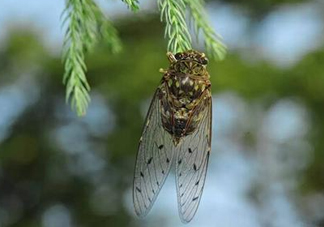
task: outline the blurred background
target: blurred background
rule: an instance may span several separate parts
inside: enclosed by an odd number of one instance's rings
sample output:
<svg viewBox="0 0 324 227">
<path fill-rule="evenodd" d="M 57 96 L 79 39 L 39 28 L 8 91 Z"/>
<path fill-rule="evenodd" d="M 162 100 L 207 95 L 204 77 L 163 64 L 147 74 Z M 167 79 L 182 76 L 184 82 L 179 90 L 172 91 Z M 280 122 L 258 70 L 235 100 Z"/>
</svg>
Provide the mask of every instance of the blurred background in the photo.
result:
<svg viewBox="0 0 324 227">
<path fill-rule="evenodd" d="M 65 89 L 62 83 L 63 67 L 60 57 L 64 31 L 60 27 L 60 15 L 64 7 L 64 0 L 39 0 L 17 1 L 1 0 L 0 5 L 0 222 L 1 227 L 24 227 L 155 226 L 172 227 L 183 226 L 178 216 L 174 175 L 170 175 L 152 210 L 143 221 L 135 217 L 131 196 L 133 171 L 139 138 L 149 102 L 161 78 L 159 68 L 169 66 L 166 57 L 166 41 L 163 37 L 165 24 L 160 23 L 155 1 L 140 0 L 141 11 L 136 14 L 130 13 L 121 1 L 99 1 L 118 29 L 124 45 L 123 53 L 111 56 L 103 43 L 87 58 L 88 78 L 92 87 L 91 95 L 92 101 L 86 116 L 78 118 L 64 102 Z M 320 0 L 253 0 L 249 1 L 233 0 L 207 1 L 207 9 L 212 25 L 223 37 L 228 49 L 227 58 L 221 62 L 210 62 L 208 66 L 213 86 L 213 126 L 212 153 L 204 192 L 199 209 L 193 221 L 185 226 L 216 227 L 283 227 L 324 226 L 324 13 L 324 2 Z M 196 49 L 203 50 L 199 44 Z"/>
</svg>

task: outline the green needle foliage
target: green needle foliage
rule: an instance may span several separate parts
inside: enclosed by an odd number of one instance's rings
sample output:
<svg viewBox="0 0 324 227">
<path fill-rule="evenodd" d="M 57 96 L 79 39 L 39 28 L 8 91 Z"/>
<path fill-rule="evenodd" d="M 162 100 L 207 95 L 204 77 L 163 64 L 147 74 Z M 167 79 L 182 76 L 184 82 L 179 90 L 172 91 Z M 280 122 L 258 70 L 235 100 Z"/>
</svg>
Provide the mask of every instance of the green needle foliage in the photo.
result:
<svg viewBox="0 0 324 227">
<path fill-rule="evenodd" d="M 92 50 L 95 44 L 100 36 L 106 40 L 107 40 L 110 48 L 113 53 L 120 51 L 120 43 L 116 31 L 110 23 L 104 16 L 93 0 L 67 0 L 65 12 L 63 12 L 65 16 L 63 24 L 68 23 L 64 41 L 63 56 L 65 63 L 65 73 L 63 78 L 63 82 L 66 86 L 66 100 L 71 102 L 72 109 L 80 116 L 85 115 L 90 99 L 89 93 L 90 87 L 85 75 L 87 68 L 85 62 L 85 53 Z"/>
<path fill-rule="evenodd" d="M 159 4 L 161 13 L 161 20 L 166 22 L 165 36 L 169 38 L 167 50 L 173 52 L 179 52 L 191 49 L 191 40 L 190 36 L 185 19 L 186 6 L 183 0 L 159 0 Z"/>
<path fill-rule="evenodd" d="M 199 33 L 201 30 L 204 36 L 204 42 L 206 50 L 208 55 L 215 59 L 223 60 L 225 56 L 226 52 L 226 48 L 222 42 L 220 36 L 216 33 L 215 32 L 208 22 L 206 18 L 206 13 L 203 6 L 203 1 L 201 0 L 185 0 L 185 1 L 188 6 L 190 10 L 192 23 L 194 24 L 194 29 L 198 40 Z"/>
<path fill-rule="evenodd" d="M 96 7 L 96 14 L 98 30 L 98 34 L 99 34 L 101 39 L 104 40 L 109 49 L 109 51 L 113 54 L 115 54 L 121 51 L 122 47 L 121 42 L 119 38 L 118 33 L 116 29 L 112 24 L 105 16 L 100 9 Z"/>
<path fill-rule="evenodd" d="M 90 101 L 90 87 L 86 77 L 87 68 L 85 62 L 85 54 L 93 49 L 99 39 L 104 39 L 112 53 L 117 53 L 121 48 L 121 44 L 116 30 L 108 19 L 107 20 L 101 10 L 93 0 L 66 0 L 66 7 L 63 13 L 64 16 L 63 25 L 67 25 L 65 36 L 63 52 L 63 58 L 65 66 L 65 73 L 63 78 L 63 82 L 66 86 L 66 100 L 71 103 L 71 107 L 80 116 L 85 114 Z M 226 48 L 221 42 L 219 37 L 213 30 L 206 19 L 206 15 L 203 5 L 203 0 L 158 0 L 159 7 L 162 21 L 166 22 L 165 35 L 168 40 L 167 50 L 175 53 L 192 49 L 191 38 L 185 17 L 187 9 L 190 11 L 191 21 L 194 25 L 194 31 L 198 38 L 200 30 L 203 34 L 205 47 L 209 56 L 215 59 L 223 59 L 226 52 Z M 128 5 L 129 10 L 136 11 L 140 8 L 138 0 L 121 0 Z"/>
<path fill-rule="evenodd" d="M 135 12 L 138 10 L 139 10 L 138 1 L 139 0 L 121 0 L 126 3 L 131 10 Z"/>
</svg>

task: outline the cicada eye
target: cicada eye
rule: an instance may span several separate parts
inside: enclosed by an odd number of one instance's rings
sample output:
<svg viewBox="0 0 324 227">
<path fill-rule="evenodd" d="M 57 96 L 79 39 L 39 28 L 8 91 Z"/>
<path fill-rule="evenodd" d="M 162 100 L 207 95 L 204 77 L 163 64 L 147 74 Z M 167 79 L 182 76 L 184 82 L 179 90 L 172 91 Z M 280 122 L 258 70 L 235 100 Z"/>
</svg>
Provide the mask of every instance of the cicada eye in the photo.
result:
<svg viewBox="0 0 324 227">
<path fill-rule="evenodd" d="M 181 53 L 177 53 L 176 55 L 175 53 L 175 57 L 178 61 L 179 60 L 182 58 L 182 54 Z"/>
<path fill-rule="evenodd" d="M 208 63 L 208 59 L 206 58 L 205 57 L 202 61 L 202 62 L 203 65 L 207 65 Z"/>
</svg>

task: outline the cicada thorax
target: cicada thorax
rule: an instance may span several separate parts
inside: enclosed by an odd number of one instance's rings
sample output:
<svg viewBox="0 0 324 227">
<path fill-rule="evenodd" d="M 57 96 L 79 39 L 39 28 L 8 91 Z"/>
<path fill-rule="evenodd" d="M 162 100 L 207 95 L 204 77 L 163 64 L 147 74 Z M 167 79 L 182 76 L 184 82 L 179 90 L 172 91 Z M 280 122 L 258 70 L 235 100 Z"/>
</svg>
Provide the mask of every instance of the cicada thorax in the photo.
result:
<svg viewBox="0 0 324 227">
<path fill-rule="evenodd" d="M 180 62 L 174 65 L 171 65 L 169 69 L 165 72 L 163 80 L 164 86 L 160 100 L 162 104 L 162 122 L 164 129 L 172 135 L 176 144 L 180 141 L 181 138 L 191 134 L 194 132 L 202 118 L 201 114 L 206 106 L 205 99 L 210 96 L 210 86 L 209 75 L 205 68 L 202 65 L 195 62 L 185 61 L 187 62 Z"/>
</svg>

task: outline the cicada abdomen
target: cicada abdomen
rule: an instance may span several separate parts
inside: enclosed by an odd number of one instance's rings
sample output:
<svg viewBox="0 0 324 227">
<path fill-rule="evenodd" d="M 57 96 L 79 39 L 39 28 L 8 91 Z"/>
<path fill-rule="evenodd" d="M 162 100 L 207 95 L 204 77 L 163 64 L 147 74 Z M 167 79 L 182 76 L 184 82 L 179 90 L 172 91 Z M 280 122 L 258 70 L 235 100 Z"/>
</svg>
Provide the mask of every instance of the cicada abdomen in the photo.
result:
<svg viewBox="0 0 324 227">
<path fill-rule="evenodd" d="M 161 70 L 163 77 L 159 86 L 156 91 L 150 106 L 147 116 L 139 146 L 135 169 L 133 193 L 133 197 L 136 214 L 142 217 L 148 213 L 152 206 L 170 170 L 172 163 L 176 162 L 176 179 L 178 199 L 178 204 L 180 216 L 183 222 L 189 222 L 196 213 L 201 197 L 205 180 L 211 144 L 211 121 L 212 113 L 211 88 L 210 77 L 206 69 L 208 61 L 204 54 L 193 50 L 174 54 L 170 53 L 167 54 L 170 64 L 168 70 Z"/>
</svg>

